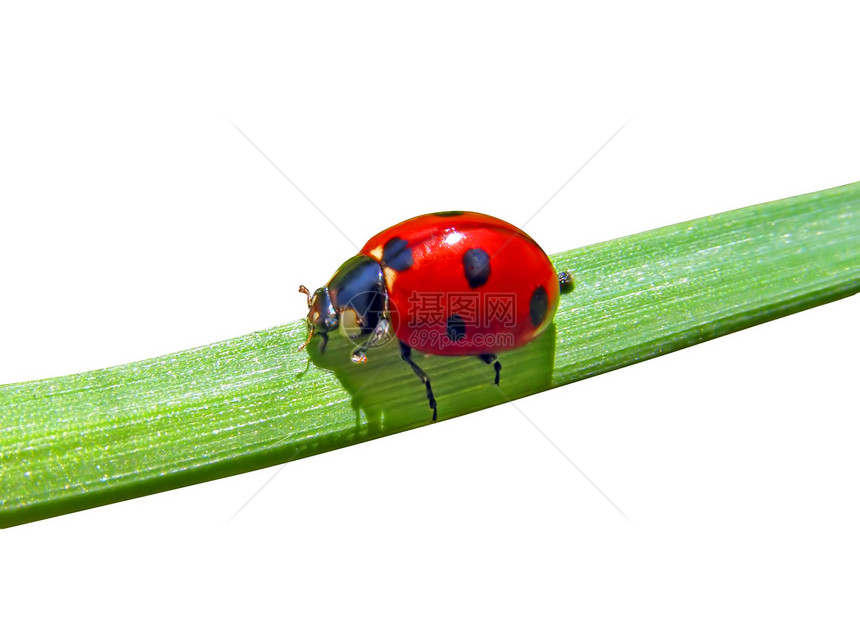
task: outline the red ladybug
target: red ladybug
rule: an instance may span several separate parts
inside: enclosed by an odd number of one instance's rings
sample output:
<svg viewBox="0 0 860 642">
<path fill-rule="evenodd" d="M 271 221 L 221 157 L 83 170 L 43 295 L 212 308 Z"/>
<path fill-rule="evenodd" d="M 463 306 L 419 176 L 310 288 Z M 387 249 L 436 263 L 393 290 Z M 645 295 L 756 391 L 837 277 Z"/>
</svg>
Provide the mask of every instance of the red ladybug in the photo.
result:
<svg viewBox="0 0 860 642">
<path fill-rule="evenodd" d="M 524 345 L 549 327 L 558 305 L 560 289 L 572 284 L 568 272 L 557 274 L 546 254 L 533 239 L 513 225 L 491 216 L 472 212 L 450 211 L 414 217 L 383 231 L 371 238 L 357 255 L 342 264 L 327 285 L 311 294 L 304 285 L 298 290 L 308 296 L 308 339 L 300 348 L 304 348 L 315 334 L 322 336 L 324 351 L 328 333 L 343 325 L 354 339 L 363 340 L 352 353 L 353 362 L 365 363 L 367 349 L 385 343 L 393 334 L 399 340 L 401 356 L 424 383 L 434 422 L 438 415 L 429 377 L 411 358 L 412 350 L 441 355 L 472 355 L 495 367 L 495 385 L 499 383 L 501 366 L 495 353 Z"/>
</svg>

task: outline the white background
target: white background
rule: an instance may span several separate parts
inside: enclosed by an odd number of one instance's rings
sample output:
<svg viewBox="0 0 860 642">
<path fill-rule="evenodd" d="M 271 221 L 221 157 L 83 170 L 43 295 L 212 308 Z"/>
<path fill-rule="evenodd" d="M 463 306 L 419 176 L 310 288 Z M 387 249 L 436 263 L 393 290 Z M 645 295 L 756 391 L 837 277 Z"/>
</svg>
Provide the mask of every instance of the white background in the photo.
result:
<svg viewBox="0 0 860 642">
<path fill-rule="evenodd" d="M 447 209 L 475 209 L 519 223 L 531 216 L 621 125 L 630 123 L 526 228 L 550 253 L 745 205 L 860 180 L 856 16 L 826 3 L 723 3 L 695 9 L 687 3 L 384 3 L 184 4 L 148 2 L 133 10 L 109 4 L 29 4 L 0 11 L 0 382 L 28 380 L 113 365 L 188 348 L 300 318 L 305 307 L 295 285 L 320 286 L 354 249 L 230 124 L 235 122 L 358 246 L 380 229 L 411 215 Z M 288 465 L 231 521 L 276 468 L 0 531 L 0 617 L 4 639 L 141 639 L 209 638 L 350 639 L 856 639 L 860 527 L 856 404 L 859 302 L 855 297 L 516 403 L 630 518 L 628 523 L 520 414 L 505 406 Z"/>
</svg>

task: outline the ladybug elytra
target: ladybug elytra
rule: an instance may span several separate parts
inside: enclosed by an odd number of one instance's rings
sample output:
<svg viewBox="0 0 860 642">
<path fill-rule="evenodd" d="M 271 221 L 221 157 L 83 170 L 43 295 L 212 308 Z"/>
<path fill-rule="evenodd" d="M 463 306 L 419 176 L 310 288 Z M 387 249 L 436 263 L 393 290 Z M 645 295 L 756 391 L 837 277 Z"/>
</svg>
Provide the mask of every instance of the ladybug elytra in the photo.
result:
<svg viewBox="0 0 860 642">
<path fill-rule="evenodd" d="M 431 354 L 455 356 L 472 355 L 495 367 L 494 384 L 499 385 L 501 366 L 496 353 L 525 345 L 549 327 L 558 305 L 560 289 L 571 285 L 571 277 L 566 271 L 557 275 L 547 255 L 533 239 L 516 227 L 497 218 L 473 212 L 451 211 L 413 217 L 373 236 L 358 253 L 343 264 L 328 283 L 311 294 L 303 285 L 298 290 L 307 295 L 309 335 L 301 350 L 318 334 L 322 339 L 321 352 L 325 349 L 329 332 L 340 329 L 358 345 L 352 352 L 352 362 L 365 363 L 368 349 L 395 338 L 399 341 L 401 357 L 424 383 L 434 422 L 437 417 L 436 403 L 428 375 L 412 360 L 412 350 Z"/>
</svg>

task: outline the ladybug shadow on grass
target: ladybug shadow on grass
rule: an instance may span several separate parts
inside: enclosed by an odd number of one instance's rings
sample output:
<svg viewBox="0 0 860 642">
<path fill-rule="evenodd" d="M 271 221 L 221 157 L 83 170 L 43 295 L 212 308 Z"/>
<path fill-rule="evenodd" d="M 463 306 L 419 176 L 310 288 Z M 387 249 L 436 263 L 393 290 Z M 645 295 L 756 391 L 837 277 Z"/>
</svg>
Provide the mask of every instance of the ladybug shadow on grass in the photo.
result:
<svg viewBox="0 0 860 642">
<path fill-rule="evenodd" d="M 331 333 L 322 351 L 323 341 L 312 341 L 306 348 L 312 365 L 331 371 L 352 398 L 351 404 L 355 414 L 355 428 L 369 434 L 387 434 L 433 421 L 433 410 L 429 408 L 425 388 L 402 357 L 397 340 L 368 350 L 364 362 L 356 363 L 349 357 L 356 344 L 338 333 Z M 411 358 L 430 379 L 439 421 L 542 391 L 550 388 L 555 354 L 556 333 L 554 323 L 527 345 L 508 351 L 498 353 L 498 362 L 503 364 L 499 384 L 495 384 L 495 369 L 476 357 L 431 355 L 412 351 Z"/>
</svg>

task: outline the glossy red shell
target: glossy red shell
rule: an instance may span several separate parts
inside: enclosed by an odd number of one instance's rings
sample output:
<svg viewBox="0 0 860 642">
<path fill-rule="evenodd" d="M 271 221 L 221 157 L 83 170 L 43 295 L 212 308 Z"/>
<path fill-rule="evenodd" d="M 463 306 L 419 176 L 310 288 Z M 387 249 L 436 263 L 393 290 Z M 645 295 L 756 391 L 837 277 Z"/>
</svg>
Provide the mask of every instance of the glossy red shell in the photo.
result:
<svg viewBox="0 0 860 642">
<path fill-rule="evenodd" d="M 447 355 L 468 355 L 496 353 L 524 345 L 548 327 L 558 306 L 559 286 L 556 272 L 546 254 L 529 236 L 514 226 L 491 216 L 470 212 L 445 212 L 415 217 L 385 230 L 371 238 L 360 252 L 382 262 L 388 294 L 392 327 L 397 337 L 412 348 L 427 353 Z"/>
</svg>

